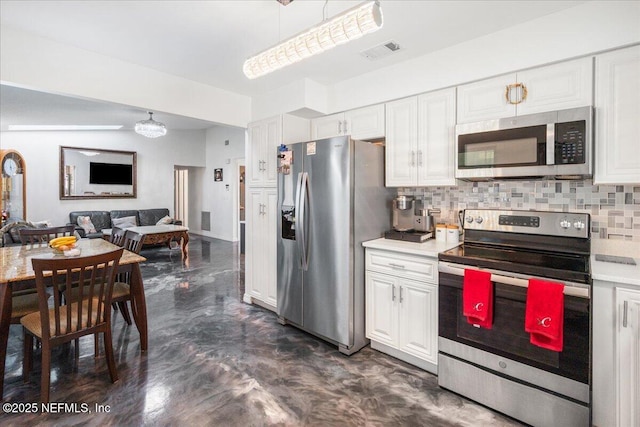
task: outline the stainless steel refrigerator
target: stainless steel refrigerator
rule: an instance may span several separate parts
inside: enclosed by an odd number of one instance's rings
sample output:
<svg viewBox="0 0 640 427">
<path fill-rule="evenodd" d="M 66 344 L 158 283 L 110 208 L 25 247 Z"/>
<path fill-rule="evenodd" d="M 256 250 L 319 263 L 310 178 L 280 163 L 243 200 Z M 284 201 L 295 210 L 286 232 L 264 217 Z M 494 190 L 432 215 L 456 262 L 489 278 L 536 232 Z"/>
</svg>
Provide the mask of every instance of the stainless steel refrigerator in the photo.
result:
<svg viewBox="0 0 640 427">
<path fill-rule="evenodd" d="M 278 227 L 277 259 L 278 265 L 277 283 L 278 301 L 277 307 L 280 323 L 291 324 L 337 345 L 341 352 L 350 355 L 368 344 L 365 334 L 365 282 L 363 241 L 381 237 L 390 227 L 390 203 L 393 193 L 384 187 L 384 147 L 351 139 L 347 136 L 326 139 L 293 144 L 281 148 L 279 154 L 278 205 L 281 215 Z"/>
</svg>

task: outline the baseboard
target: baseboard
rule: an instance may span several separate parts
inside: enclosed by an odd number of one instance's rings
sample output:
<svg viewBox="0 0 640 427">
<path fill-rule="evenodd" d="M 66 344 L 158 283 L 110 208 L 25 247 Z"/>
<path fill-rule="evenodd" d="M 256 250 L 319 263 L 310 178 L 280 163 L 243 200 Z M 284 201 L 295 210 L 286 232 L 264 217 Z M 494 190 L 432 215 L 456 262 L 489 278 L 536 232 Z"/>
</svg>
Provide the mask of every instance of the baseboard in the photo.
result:
<svg viewBox="0 0 640 427">
<path fill-rule="evenodd" d="M 408 363 L 427 371 L 437 375 L 438 371 L 437 365 L 426 361 L 417 357 L 381 343 L 371 340 L 371 348 L 384 353 Z"/>
</svg>

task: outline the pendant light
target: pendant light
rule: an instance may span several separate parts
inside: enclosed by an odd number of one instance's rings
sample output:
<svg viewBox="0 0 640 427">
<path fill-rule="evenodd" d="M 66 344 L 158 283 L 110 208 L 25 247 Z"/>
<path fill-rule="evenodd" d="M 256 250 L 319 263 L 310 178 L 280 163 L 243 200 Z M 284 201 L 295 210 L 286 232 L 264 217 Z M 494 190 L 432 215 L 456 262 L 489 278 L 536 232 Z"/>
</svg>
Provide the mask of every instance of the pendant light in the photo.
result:
<svg viewBox="0 0 640 427">
<path fill-rule="evenodd" d="M 149 116 L 150 116 L 148 120 L 144 120 L 140 121 L 135 124 L 135 132 L 148 138 L 155 138 L 166 135 L 167 130 L 164 124 L 156 121 L 152 119 L 153 112 L 148 112 Z"/>
<path fill-rule="evenodd" d="M 250 79 L 259 77 L 319 53 L 323 52 L 336 46 L 361 37 L 366 34 L 376 31 L 382 27 L 383 23 L 382 12 L 378 0 L 363 3 L 294 36 L 246 60 L 243 67 L 244 74 Z"/>
</svg>

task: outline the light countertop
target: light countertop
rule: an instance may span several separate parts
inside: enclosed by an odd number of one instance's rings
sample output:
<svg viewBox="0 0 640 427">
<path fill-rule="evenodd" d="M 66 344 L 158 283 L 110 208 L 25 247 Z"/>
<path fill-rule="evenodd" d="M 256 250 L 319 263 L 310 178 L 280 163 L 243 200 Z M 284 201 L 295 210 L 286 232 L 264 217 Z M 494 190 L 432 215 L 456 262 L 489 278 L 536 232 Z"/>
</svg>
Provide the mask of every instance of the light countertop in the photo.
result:
<svg viewBox="0 0 640 427">
<path fill-rule="evenodd" d="M 379 249 L 404 253 L 408 254 L 419 255 L 428 257 L 437 258 L 438 253 L 445 251 L 459 245 L 459 243 L 455 244 L 453 243 L 439 242 L 434 239 L 430 239 L 422 243 L 417 243 L 390 239 L 380 238 L 374 240 L 363 242 L 363 247 L 368 248 Z"/>
<path fill-rule="evenodd" d="M 591 263 L 592 279 L 595 281 L 605 281 L 640 287 L 640 243 L 615 240 L 597 239 L 599 240 L 592 240 L 591 257 Z M 617 263 L 597 261 L 595 259 L 596 254 L 620 256 L 633 258 L 637 265 L 629 265 Z"/>
</svg>

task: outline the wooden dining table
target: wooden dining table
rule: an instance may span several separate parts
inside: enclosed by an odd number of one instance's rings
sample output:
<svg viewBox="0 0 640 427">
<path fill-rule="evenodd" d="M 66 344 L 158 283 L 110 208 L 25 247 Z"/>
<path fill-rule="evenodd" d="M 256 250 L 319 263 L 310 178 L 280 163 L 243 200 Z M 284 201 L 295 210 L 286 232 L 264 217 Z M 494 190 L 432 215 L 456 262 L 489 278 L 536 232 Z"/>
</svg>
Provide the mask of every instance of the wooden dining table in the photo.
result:
<svg viewBox="0 0 640 427">
<path fill-rule="evenodd" d="M 4 247 L 0 248 L 0 400 L 2 399 L 4 381 L 5 363 L 11 317 L 12 297 L 13 291 L 29 289 L 35 289 L 35 275 L 32 265 L 32 259 L 37 258 L 65 258 L 64 254 L 55 251 L 45 243 L 32 245 Z M 141 351 L 146 352 L 148 344 L 147 317 L 146 304 L 142 277 L 139 264 L 147 259 L 138 254 L 125 250 L 119 262 L 118 273 L 130 273 L 131 308 L 135 323 L 140 335 Z M 75 243 L 80 252 L 80 256 L 92 256 L 107 253 L 121 248 L 103 239 L 80 239 Z"/>
</svg>

